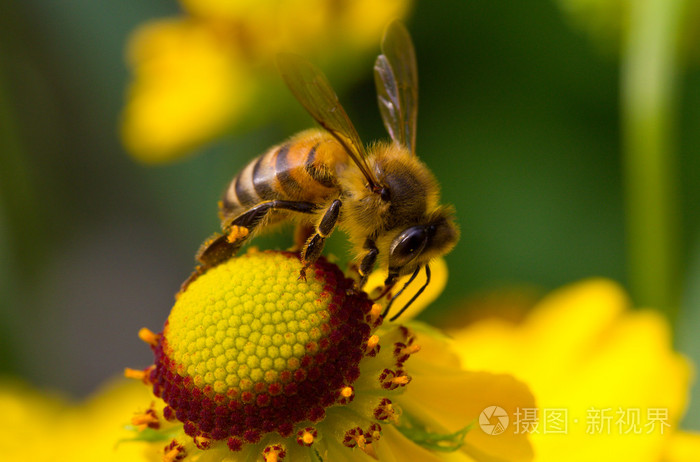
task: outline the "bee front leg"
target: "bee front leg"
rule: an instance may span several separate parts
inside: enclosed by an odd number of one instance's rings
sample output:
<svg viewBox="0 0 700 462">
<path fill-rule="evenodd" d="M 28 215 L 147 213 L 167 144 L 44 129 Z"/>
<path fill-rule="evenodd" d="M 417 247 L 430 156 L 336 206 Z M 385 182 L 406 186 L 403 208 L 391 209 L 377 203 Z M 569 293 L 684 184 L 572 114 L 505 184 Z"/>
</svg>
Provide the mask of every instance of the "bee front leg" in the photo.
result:
<svg viewBox="0 0 700 462">
<path fill-rule="evenodd" d="M 315 232 L 306 242 L 301 252 L 302 267 L 299 278 L 305 281 L 306 277 L 306 270 L 312 263 L 316 261 L 321 254 L 325 243 L 325 240 L 333 230 L 339 217 L 340 209 L 342 203 L 339 199 L 335 199 L 328 208 L 321 219 L 320 223 L 316 227 Z"/>
<path fill-rule="evenodd" d="M 367 251 L 361 262 L 360 266 L 358 270 L 361 278 L 357 285 L 359 289 L 363 288 L 367 281 L 368 277 L 374 266 L 379 252 L 375 242 L 371 239 L 367 238 L 364 244 L 364 247 Z"/>
</svg>

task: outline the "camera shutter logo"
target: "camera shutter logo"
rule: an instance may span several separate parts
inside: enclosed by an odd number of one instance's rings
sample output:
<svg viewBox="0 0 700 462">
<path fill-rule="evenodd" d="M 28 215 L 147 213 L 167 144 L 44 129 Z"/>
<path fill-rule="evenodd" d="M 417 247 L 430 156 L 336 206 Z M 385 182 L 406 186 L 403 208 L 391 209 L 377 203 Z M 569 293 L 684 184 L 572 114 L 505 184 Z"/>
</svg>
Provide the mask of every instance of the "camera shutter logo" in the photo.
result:
<svg viewBox="0 0 700 462">
<path fill-rule="evenodd" d="M 509 424 L 509 418 L 507 412 L 502 408 L 498 406 L 489 406 L 482 411 L 479 417 L 479 424 L 481 428 L 486 434 L 493 435 L 498 435 L 503 433 L 507 428 Z"/>
</svg>

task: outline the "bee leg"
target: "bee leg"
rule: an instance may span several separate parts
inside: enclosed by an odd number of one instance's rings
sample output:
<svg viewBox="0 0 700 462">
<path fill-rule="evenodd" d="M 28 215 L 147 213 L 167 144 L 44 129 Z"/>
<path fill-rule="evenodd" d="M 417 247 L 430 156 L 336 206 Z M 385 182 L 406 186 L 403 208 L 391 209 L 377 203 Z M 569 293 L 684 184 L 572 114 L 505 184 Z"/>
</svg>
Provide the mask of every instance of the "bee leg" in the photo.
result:
<svg viewBox="0 0 700 462">
<path fill-rule="evenodd" d="M 232 226 L 237 226 L 246 228 L 251 232 L 256 228 L 269 212 L 276 210 L 287 210 L 306 214 L 313 213 L 317 208 L 316 204 L 310 202 L 275 200 L 270 200 L 259 204 L 252 207 L 245 212 L 237 216 L 224 226 L 224 230 L 228 232 Z"/>
<path fill-rule="evenodd" d="M 331 204 L 324 214 L 314 233 L 306 242 L 301 253 L 302 267 L 299 278 L 305 281 L 306 277 L 306 270 L 311 264 L 317 260 L 321 253 L 326 239 L 333 230 L 337 222 L 342 204 L 339 199 L 335 199 Z"/>
<path fill-rule="evenodd" d="M 195 280 L 209 269 L 230 258 L 236 253 L 242 243 L 232 243 L 229 239 L 229 234 L 224 234 L 216 233 L 205 240 L 200 247 L 196 255 L 196 259 L 200 264 L 196 266 L 194 271 L 182 285 L 176 297 L 181 293 Z M 247 236 L 247 232 L 244 231 L 236 230 L 243 233 Z"/>
<path fill-rule="evenodd" d="M 315 227 L 311 225 L 307 224 L 301 224 L 296 227 L 294 237 L 294 242 L 293 246 L 290 250 L 294 252 L 300 252 L 303 248 L 306 242 L 315 232 Z"/>
<path fill-rule="evenodd" d="M 224 226 L 224 234 L 216 233 L 207 239 L 200 247 L 196 255 L 196 259 L 200 264 L 196 266 L 194 271 L 182 285 L 176 297 L 181 293 L 195 280 L 209 269 L 229 259 L 236 254 L 252 232 L 261 222 L 268 213 L 273 210 L 288 210 L 303 213 L 312 213 L 316 208 L 315 204 L 308 202 L 303 202 L 272 200 L 257 205 L 236 217 Z"/>
<path fill-rule="evenodd" d="M 367 251 L 361 262 L 360 266 L 358 270 L 361 278 L 357 284 L 358 288 L 362 289 L 366 283 L 370 272 L 371 272 L 375 264 L 379 251 L 373 239 L 367 238 L 364 244 L 364 247 Z"/>
</svg>

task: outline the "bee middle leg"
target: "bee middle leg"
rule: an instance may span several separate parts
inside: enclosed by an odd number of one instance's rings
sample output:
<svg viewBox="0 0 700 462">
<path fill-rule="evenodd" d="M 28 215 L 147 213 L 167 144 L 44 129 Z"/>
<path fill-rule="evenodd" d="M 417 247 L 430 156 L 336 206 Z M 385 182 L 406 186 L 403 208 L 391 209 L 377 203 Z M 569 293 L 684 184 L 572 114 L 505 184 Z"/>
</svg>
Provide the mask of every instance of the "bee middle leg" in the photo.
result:
<svg viewBox="0 0 700 462">
<path fill-rule="evenodd" d="M 301 251 L 302 269 L 300 272 L 300 279 L 306 280 L 306 269 L 319 258 L 323 249 L 326 239 L 333 230 L 338 220 L 342 203 L 339 199 L 335 199 L 327 209 L 316 228 L 314 233 L 308 238 Z"/>
</svg>

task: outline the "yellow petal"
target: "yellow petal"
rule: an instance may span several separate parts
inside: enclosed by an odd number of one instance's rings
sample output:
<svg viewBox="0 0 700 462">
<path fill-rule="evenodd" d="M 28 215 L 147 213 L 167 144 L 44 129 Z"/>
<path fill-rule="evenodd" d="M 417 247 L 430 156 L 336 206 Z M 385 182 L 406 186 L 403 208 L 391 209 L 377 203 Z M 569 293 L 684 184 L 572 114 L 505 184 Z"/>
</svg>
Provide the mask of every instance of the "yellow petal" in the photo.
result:
<svg viewBox="0 0 700 462">
<path fill-rule="evenodd" d="M 422 349 L 419 353 L 411 356 L 410 365 L 412 380 L 405 393 L 397 399 L 399 404 L 412 414 L 443 428 L 436 428 L 435 431 L 455 432 L 470 424 L 474 425 L 467 434 L 463 451 L 479 461 L 527 461 L 532 459 L 532 449 L 525 434 L 516 432 L 514 425 L 499 435 L 488 434 L 479 427 L 478 420 L 482 412 L 492 406 L 497 406 L 504 410 L 512 421 L 518 409 L 535 407 L 534 398 L 526 385 L 510 376 L 483 372 L 467 372 L 452 368 L 443 368 L 437 354 L 428 354 L 430 349 Z M 424 341 L 422 337 L 419 343 L 423 346 Z"/>
<path fill-rule="evenodd" d="M 414 376 L 410 386 L 405 394 L 398 402 L 414 415 L 426 416 L 444 425 L 447 431 L 456 431 L 470 424 L 474 424 L 465 439 L 464 451 L 479 461 L 528 461 L 532 459 L 532 449 L 525 434 L 516 434 L 514 425 L 497 435 L 486 433 L 478 424 L 479 415 L 492 406 L 497 406 L 505 411 L 511 421 L 519 408 L 534 407 L 534 400 L 527 387 L 510 376 L 493 374 L 482 372 L 463 372 L 453 375 L 431 376 Z"/>
<path fill-rule="evenodd" d="M 60 396 L 41 393 L 25 385 L 7 382 L 0 384 L 0 407 L 4 415 L 0 422 L 0 446 L 3 451 L 3 460 L 29 460 L 38 462 L 119 461 L 159 460 L 162 455 L 162 444 L 149 445 L 125 443 L 117 445 L 117 441 L 134 436 L 124 427 L 131 422 L 132 411 L 151 401 L 149 390 L 142 382 L 119 380 L 107 386 L 83 404 L 75 405 Z"/>
<path fill-rule="evenodd" d="M 466 366 L 512 374 L 530 386 L 537 400 L 540 420 L 538 433 L 531 435 L 538 461 L 561 460 L 613 460 L 658 461 L 669 437 L 685 409 L 691 369 L 686 359 L 672 351 L 669 328 L 664 318 L 655 311 L 630 311 L 626 295 L 615 283 L 602 280 L 591 280 L 559 290 L 539 303 L 524 322 L 517 324 L 496 320 L 478 322 L 465 329 L 453 332 L 458 350 Z M 546 431 L 548 409 L 564 412 L 568 427 L 563 435 Z M 663 414 L 663 430 L 660 422 L 651 432 L 650 419 L 656 410 Z M 635 415 L 639 415 L 639 427 L 628 423 Z M 593 424 L 604 416 L 607 421 L 598 429 Z"/>
<path fill-rule="evenodd" d="M 700 461 L 700 433 L 694 433 L 678 432 L 671 436 L 663 457 L 661 462 L 695 462 Z"/>
<path fill-rule="evenodd" d="M 399 462 L 410 461 L 433 462 L 443 462 L 446 460 L 457 462 L 468 462 L 472 460 L 465 455 L 459 452 L 451 454 L 436 453 L 428 450 L 416 444 L 405 437 L 392 425 L 384 425 L 382 432 L 382 437 L 376 445 L 377 453 L 379 460 L 383 462 Z"/>
</svg>

